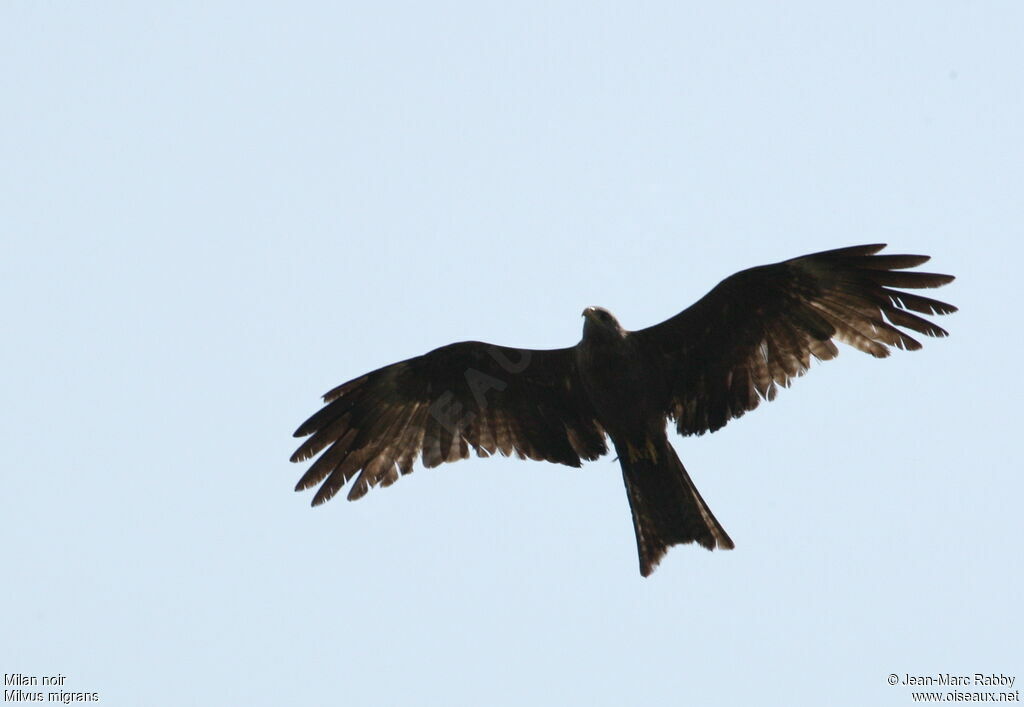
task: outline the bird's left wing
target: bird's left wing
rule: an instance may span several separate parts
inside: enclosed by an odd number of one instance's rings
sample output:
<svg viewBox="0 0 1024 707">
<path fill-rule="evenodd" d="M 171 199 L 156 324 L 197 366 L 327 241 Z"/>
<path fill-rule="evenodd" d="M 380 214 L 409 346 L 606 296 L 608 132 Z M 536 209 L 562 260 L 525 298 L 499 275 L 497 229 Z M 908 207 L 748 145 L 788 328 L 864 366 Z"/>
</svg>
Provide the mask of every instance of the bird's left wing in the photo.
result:
<svg viewBox="0 0 1024 707">
<path fill-rule="evenodd" d="M 904 271 L 930 260 L 924 255 L 876 255 L 885 245 L 866 245 L 826 251 L 746 270 L 726 278 L 697 303 L 663 323 L 635 332 L 644 354 L 663 374 L 668 389 L 666 414 L 674 419 L 680 434 L 699 434 L 715 430 L 758 406 L 761 399 L 773 400 L 779 385 L 785 386 L 808 369 L 811 357 L 825 361 L 838 355 L 834 338 L 876 357 L 889 356 L 889 346 L 915 351 L 922 345 L 899 327 L 930 336 L 947 336 L 947 331 L 917 314 L 947 314 L 957 311 L 952 305 L 895 288 L 917 289 L 938 287 L 955 279 L 949 275 Z"/>
<path fill-rule="evenodd" d="M 581 459 L 595 459 L 606 452 L 604 433 L 582 391 L 575 369 L 573 349 L 529 350 L 496 346 L 480 342 L 460 342 L 368 373 L 331 390 L 324 397 L 326 405 L 298 428 L 295 437 L 313 435 L 294 452 L 291 462 L 304 461 L 323 451 L 296 485 L 298 491 L 323 483 L 315 495 L 313 506 L 327 501 L 358 474 L 348 494 L 350 501 L 361 497 L 374 485 L 389 486 L 402 474 L 410 473 L 418 455 L 426 468 L 468 457 L 470 446 L 480 456 L 504 454 L 580 467 Z"/>
</svg>

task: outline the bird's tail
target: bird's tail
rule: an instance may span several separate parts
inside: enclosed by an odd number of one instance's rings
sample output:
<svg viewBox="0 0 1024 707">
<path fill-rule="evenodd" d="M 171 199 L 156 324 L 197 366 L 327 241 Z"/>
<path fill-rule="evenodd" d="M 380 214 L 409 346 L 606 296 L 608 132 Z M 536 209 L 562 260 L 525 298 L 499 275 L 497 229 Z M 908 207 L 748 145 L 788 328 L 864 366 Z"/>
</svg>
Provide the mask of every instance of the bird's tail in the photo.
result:
<svg viewBox="0 0 1024 707">
<path fill-rule="evenodd" d="M 702 498 L 666 437 L 656 441 L 649 441 L 641 448 L 629 443 L 616 445 L 632 512 L 638 548 L 641 574 L 646 577 L 651 574 L 671 545 L 695 542 L 708 549 L 732 549 L 734 544 Z"/>
</svg>

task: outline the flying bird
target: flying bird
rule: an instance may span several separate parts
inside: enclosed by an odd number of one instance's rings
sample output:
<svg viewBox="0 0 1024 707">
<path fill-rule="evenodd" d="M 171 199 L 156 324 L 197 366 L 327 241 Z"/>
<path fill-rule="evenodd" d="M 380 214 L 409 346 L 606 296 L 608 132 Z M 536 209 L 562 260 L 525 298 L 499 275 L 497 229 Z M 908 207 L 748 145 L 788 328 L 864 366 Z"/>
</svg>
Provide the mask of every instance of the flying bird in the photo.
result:
<svg viewBox="0 0 1024 707">
<path fill-rule="evenodd" d="M 309 436 L 290 459 L 298 463 L 320 454 L 298 482 L 296 491 L 320 485 L 311 504 L 327 502 L 352 479 L 348 500 L 360 499 L 372 486 L 388 486 L 413 470 L 417 456 L 427 468 L 469 457 L 470 449 L 482 458 L 497 453 L 577 467 L 608 452 L 608 438 L 621 466 L 635 531 L 641 576 L 649 576 L 671 545 L 695 542 L 709 550 L 735 547 L 699 492 L 667 438 L 666 419 L 684 436 L 716 431 L 756 407 L 808 370 L 812 358 L 823 362 L 837 356 L 836 340 L 880 359 L 889 355 L 891 347 L 915 351 L 922 345 L 903 330 L 934 337 L 948 336 L 947 331 L 919 315 L 945 315 L 957 307 L 904 290 L 939 287 L 953 281 L 953 276 L 908 270 L 929 261 L 924 255 L 879 255 L 884 243 L 825 251 L 741 271 L 725 279 L 694 305 L 660 324 L 635 331 L 625 330 L 607 309 L 585 308 L 582 340 L 574 347 L 549 350 L 518 349 L 474 341 L 454 343 L 354 378 L 324 394 L 325 405 L 298 428 L 295 437 Z"/>
</svg>

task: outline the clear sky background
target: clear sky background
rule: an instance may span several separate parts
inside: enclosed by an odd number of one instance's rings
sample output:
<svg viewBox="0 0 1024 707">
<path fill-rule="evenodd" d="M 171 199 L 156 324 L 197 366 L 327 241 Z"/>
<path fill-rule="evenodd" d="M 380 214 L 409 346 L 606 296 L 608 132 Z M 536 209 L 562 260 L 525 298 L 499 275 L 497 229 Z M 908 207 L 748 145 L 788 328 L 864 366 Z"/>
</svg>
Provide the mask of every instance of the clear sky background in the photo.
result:
<svg viewBox="0 0 1024 707">
<path fill-rule="evenodd" d="M 65 674 L 65 689 L 97 692 L 108 705 L 344 705 L 911 704 L 910 689 L 886 685 L 888 674 L 1003 673 L 1024 680 L 1021 644 L 1020 271 L 1024 195 L 1024 7 L 1019 2 L 801 3 L 231 3 L 5 3 L 0 11 L 0 178 L 4 487 L 0 673 Z M 585 305 L 606 305 L 630 329 L 667 319 L 735 270 L 823 249 L 872 242 L 935 256 L 926 268 L 959 276 L 935 295 L 962 308 L 940 322 L 953 336 L 879 362 L 848 348 L 761 408 L 713 435 L 672 441 L 737 548 L 733 553 L 674 547 L 652 578 L 641 579 L 622 476 L 611 455 L 577 470 L 532 461 L 476 459 L 416 473 L 353 504 L 339 498 L 316 510 L 292 488 L 305 466 L 288 464 L 294 428 L 319 407 L 320 393 L 365 371 L 462 339 L 545 349 L 577 343 Z"/>
</svg>

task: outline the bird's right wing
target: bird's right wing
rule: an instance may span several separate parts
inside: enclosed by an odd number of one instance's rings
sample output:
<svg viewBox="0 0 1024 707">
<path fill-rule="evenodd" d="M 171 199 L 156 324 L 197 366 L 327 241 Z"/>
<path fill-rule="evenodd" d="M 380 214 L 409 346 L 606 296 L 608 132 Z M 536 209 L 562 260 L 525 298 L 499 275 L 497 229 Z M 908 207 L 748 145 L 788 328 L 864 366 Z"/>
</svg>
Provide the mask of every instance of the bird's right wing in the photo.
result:
<svg viewBox="0 0 1024 707">
<path fill-rule="evenodd" d="M 758 406 L 761 399 L 773 400 L 779 385 L 785 386 L 808 369 L 811 357 L 825 361 L 838 355 L 834 339 L 877 357 L 889 356 L 889 346 L 915 351 L 922 345 L 898 327 L 929 336 L 947 336 L 947 331 L 913 312 L 935 315 L 956 312 L 952 305 L 899 289 L 935 288 L 955 279 L 950 275 L 903 271 L 930 260 L 923 255 L 876 255 L 885 245 L 865 245 L 822 252 L 745 270 L 726 278 L 694 305 L 662 323 L 636 332 L 645 356 L 664 373 L 668 387 L 669 408 L 665 412 L 675 420 L 680 434 L 699 434 L 715 430 Z"/>
<path fill-rule="evenodd" d="M 581 459 L 595 459 L 606 452 L 604 432 L 582 390 L 575 368 L 573 349 L 529 350 L 496 346 L 480 342 L 461 342 L 373 371 L 333 389 L 324 396 L 326 405 L 298 428 L 295 437 L 311 435 L 290 458 L 294 462 L 305 461 L 325 449 L 300 480 L 295 490 L 303 490 L 324 482 L 315 495 L 313 506 L 327 501 L 358 473 L 347 497 L 352 500 L 362 497 L 374 485 L 387 486 L 411 471 L 418 455 L 426 468 L 468 457 L 470 446 L 480 456 L 504 454 L 580 467 Z"/>
</svg>

